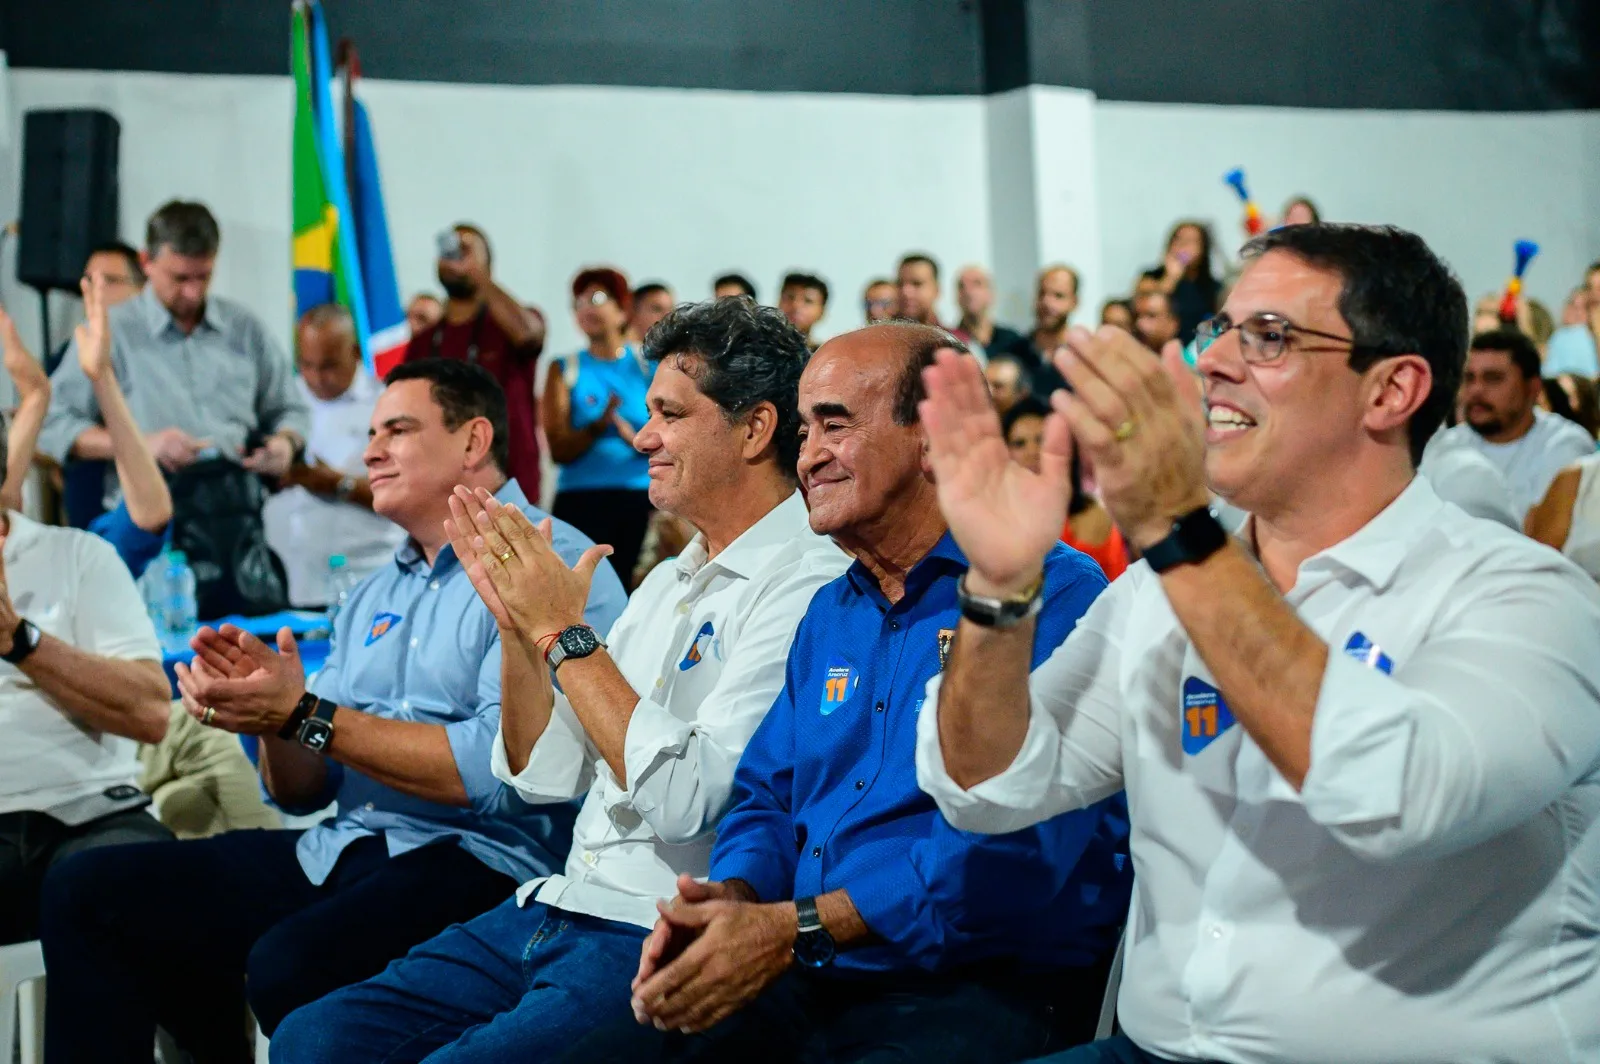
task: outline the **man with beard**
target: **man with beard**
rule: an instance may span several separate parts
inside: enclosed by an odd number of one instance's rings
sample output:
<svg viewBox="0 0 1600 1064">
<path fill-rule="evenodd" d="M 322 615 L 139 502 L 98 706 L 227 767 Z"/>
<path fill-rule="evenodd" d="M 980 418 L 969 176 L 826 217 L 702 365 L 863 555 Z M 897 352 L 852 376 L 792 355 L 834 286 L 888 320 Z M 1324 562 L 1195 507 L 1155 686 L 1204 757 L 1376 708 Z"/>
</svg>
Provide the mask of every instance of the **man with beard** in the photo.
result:
<svg viewBox="0 0 1600 1064">
<path fill-rule="evenodd" d="M 1462 423 L 1444 431 L 1429 447 L 1428 461 L 1433 460 L 1436 449 L 1465 446 L 1483 453 L 1501 472 L 1510 486 L 1514 514 L 1519 522 L 1533 504 L 1540 500 L 1559 470 L 1595 450 L 1595 442 L 1578 424 L 1534 407 L 1542 388 L 1539 355 L 1531 340 L 1517 330 L 1498 330 L 1478 334 L 1472 341 L 1459 399 Z"/>
<path fill-rule="evenodd" d="M 460 222 L 453 229 L 453 249 L 447 236 L 442 243 L 436 274 L 447 296 L 442 320 L 431 329 L 413 334 L 405 355 L 406 363 L 434 356 L 482 365 L 498 382 L 505 393 L 509 419 L 509 474 L 532 500 L 540 498 L 540 463 L 535 392 L 536 364 L 546 338 L 543 317 L 524 306 L 491 278 L 492 254 L 486 234 L 474 225 Z"/>
<path fill-rule="evenodd" d="M 1065 384 L 1053 367 L 1051 357 L 1054 351 L 1065 343 L 1066 331 L 1072 314 L 1078 306 L 1079 278 L 1076 270 L 1064 264 L 1054 264 L 1044 268 L 1038 275 L 1035 300 L 1035 321 L 1033 329 L 1009 348 L 1006 352 L 1016 356 L 1033 377 L 1033 392 L 1037 395 L 1048 395 Z"/>
</svg>

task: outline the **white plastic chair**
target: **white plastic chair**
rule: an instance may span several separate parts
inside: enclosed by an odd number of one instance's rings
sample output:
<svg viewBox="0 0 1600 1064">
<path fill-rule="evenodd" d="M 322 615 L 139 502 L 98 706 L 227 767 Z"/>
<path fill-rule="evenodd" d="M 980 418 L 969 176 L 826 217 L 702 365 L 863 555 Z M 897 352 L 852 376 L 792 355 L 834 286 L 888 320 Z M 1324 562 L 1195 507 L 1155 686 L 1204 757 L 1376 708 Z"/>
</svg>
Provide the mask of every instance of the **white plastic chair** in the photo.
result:
<svg viewBox="0 0 1600 1064">
<path fill-rule="evenodd" d="M 43 980 L 45 969 L 41 946 L 37 940 L 0 947 L 0 1061 L 9 1064 L 20 1039 L 20 1058 L 23 1064 L 41 1064 L 43 1057 Z"/>
</svg>

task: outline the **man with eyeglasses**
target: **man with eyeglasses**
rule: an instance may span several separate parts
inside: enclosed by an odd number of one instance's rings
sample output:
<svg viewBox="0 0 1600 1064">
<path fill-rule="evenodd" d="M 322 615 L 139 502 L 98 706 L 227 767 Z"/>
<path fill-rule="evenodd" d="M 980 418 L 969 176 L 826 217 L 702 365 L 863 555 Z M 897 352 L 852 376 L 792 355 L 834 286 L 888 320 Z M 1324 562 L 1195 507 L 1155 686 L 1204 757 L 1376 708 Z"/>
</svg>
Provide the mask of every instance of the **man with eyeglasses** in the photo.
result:
<svg viewBox="0 0 1600 1064">
<path fill-rule="evenodd" d="M 1245 267 L 1221 314 L 1201 330 L 1196 374 L 1169 343 L 1161 366 L 1124 333 L 1072 331 L 1059 365 L 1074 391 L 1056 393 L 1039 475 L 1010 462 L 977 372 L 947 354 L 929 371 L 923 413 L 942 510 L 970 564 L 962 594 L 997 604 L 989 618 L 966 613 L 918 721 L 918 780 L 958 829 L 1010 832 L 1127 789 L 1136 884 L 1119 1005 L 1123 1035 L 1051 1058 L 1053 1064 L 1225 1061 L 1240 1064 L 1594 1060 L 1600 1052 L 1600 972 L 1594 964 L 1600 826 L 1600 590 L 1557 553 L 1441 501 L 1414 466 L 1452 401 L 1466 354 L 1467 303 L 1459 283 L 1418 237 L 1396 229 L 1310 223 L 1276 230 L 1245 245 Z M 1053 657 L 1028 674 L 1039 572 L 1067 511 L 1068 432 L 1092 459 L 1104 502 L 1143 558 L 1101 596 Z M 1225 534 L 1207 508 L 1208 486 L 1253 515 L 1236 540 Z"/>
<path fill-rule="evenodd" d="M 896 284 L 886 279 L 880 278 L 867 283 L 863 296 L 863 311 L 866 324 L 874 324 L 879 322 L 892 320 L 898 316 L 898 301 Z"/>
<path fill-rule="evenodd" d="M 536 309 L 527 308 L 495 281 L 492 273 L 493 255 L 486 233 L 476 226 L 461 222 L 441 235 L 438 242 L 437 277 L 446 294 L 443 317 L 434 327 L 413 334 L 403 358 L 407 363 L 434 356 L 480 364 L 497 380 L 505 394 L 509 419 L 510 468 L 506 471 L 532 500 L 540 497 L 540 454 L 535 388 L 537 363 L 545 340 L 546 324 Z"/>
</svg>

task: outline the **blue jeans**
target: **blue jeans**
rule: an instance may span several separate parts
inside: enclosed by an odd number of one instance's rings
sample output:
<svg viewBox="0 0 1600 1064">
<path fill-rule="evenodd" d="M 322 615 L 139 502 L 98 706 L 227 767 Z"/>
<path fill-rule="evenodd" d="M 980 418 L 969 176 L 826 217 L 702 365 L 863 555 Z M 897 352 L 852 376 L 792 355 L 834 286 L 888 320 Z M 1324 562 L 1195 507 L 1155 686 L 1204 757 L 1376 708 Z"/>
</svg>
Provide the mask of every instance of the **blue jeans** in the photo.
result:
<svg viewBox="0 0 1600 1064">
<path fill-rule="evenodd" d="M 1170 1064 L 1164 1059 L 1142 1050 L 1125 1035 L 1117 1035 L 1112 1038 L 1094 1042 L 1034 1060 L 1029 1064 Z"/>
<path fill-rule="evenodd" d="M 360 1061 L 387 1064 L 427 1060 L 431 1064 L 544 1060 L 598 1024 L 630 1016 L 630 982 L 637 969 L 645 928 L 572 913 L 531 901 L 522 909 L 511 899 L 471 921 L 450 928 L 413 949 L 373 979 L 340 990 L 293 1012 L 271 1038 L 271 1061 L 289 1064 Z"/>
</svg>

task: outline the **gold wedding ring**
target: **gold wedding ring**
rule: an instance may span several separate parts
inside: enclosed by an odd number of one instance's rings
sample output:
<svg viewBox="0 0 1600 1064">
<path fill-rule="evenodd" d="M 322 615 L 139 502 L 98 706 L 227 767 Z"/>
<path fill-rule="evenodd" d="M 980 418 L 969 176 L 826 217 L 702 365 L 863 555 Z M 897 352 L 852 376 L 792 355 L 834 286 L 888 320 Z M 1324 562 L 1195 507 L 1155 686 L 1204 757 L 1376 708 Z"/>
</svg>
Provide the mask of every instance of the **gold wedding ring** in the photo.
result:
<svg viewBox="0 0 1600 1064">
<path fill-rule="evenodd" d="M 510 560 L 514 555 L 514 551 L 509 549 L 498 555 L 499 560 L 504 563 Z"/>
<path fill-rule="evenodd" d="M 1136 422 L 1130 418 L 1118 425 L 1114 431 L 1114 437 L 1116 441 L 1121 442 L 1126 441 L 1134 435 L 1136 427 Z"/>
<path fill-rule="evenodd" d="M 217 710 L 210 706 L 203 707 L 203 710 L 200 719 L 200 723 L 204 726 L 211 726 Z"/>
</svg>

